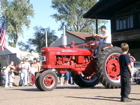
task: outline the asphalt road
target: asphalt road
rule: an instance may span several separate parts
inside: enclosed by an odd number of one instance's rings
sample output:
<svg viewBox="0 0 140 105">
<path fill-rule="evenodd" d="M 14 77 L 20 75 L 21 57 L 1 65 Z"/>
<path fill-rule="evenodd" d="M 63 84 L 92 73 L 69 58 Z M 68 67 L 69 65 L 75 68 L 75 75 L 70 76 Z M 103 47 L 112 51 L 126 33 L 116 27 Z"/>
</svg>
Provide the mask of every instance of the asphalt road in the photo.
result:
<svg viewBox="0 0 140 105">
<path fill-rule="evenodd" d="M 56 89 L 52 91 L 48 91 L 44 92 L 40 91 L 34 86 L 21 87 L 7 88 L 0 87 L 0 105 L 140 105 L 140 85 L 132 84 L 132 89 L 130 97 L 132 100 L 132 102 L 126 103 L 124 103 L 120 102 L 120 89 L 109 89 L 103 88 L 105 87 L 100 84 L 99 84 L 93 88 L 89 88 L 83 89 L 80 88 L 76 85 L 72 85 L 62 86 L 58 85 Z"/>
</svg>

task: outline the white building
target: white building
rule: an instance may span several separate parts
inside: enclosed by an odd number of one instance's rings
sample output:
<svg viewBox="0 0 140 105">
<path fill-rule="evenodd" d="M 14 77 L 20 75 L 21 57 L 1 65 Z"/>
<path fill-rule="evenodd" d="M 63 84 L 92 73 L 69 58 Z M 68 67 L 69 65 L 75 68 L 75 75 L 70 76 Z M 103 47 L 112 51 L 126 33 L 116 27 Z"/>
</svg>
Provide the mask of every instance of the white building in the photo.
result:
<svg viewBox="0 0 140 105">
<path fill-rule="evenodd" d="M 10 47 L 8 45 L 7 49 L 3 50 L 5 51 L 0 51 L 0 64 L 3 66 L 1 67 L 6 66 L 11 62 L 9 61 L 14 61 L 15 64 L 19 64 L 22 59 L 24 58 L 28 58 L 29 60 L 33 60 L 33 58 L 39 58 L 39 54 L 37 53 L 32 52 L 32 53 L 20 50 L 21 49 Z"/>
<path fill-rule="evenodd" d="M 76 44 L 81 44 L 85 42 L 86 37 L 89 37 L 93 35 L 91 33 L 87 33 L 75 32 L 66 31 L 67 41 L 67 45 L 70 45 L 73 40 Z M 51 47 L 60 46 L 62 45 L 62 35 L 60 38 L 53 43 L 52 42 Z"/>
</svg>

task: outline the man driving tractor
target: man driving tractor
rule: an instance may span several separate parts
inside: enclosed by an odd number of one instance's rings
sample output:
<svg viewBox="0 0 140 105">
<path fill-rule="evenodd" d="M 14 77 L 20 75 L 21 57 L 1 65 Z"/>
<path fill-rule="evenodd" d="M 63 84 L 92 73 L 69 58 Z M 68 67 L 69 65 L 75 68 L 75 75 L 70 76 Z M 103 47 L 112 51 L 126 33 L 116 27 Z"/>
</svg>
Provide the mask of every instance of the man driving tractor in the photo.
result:
<svg viewBox="0 0 140 105">
<path fill-rule="evenodd" d="M 108 46 L 111 46 L 111 41 L 112 43 L 111 38 L 112 40 L 111 35 L 106 29 L 106 26 L 104 25 L 103 24 L 100 28 L 102 33 L 100 34 L 94 34 L 93 37 L 97 39 L 98 39 L 98 45 L 99 45 L 97 48 L 96 47 L 97 51 L 95 51 L 94 56 L 94 58 L 97 58 L 99 55 L 102 49 Z"/>
</svg>

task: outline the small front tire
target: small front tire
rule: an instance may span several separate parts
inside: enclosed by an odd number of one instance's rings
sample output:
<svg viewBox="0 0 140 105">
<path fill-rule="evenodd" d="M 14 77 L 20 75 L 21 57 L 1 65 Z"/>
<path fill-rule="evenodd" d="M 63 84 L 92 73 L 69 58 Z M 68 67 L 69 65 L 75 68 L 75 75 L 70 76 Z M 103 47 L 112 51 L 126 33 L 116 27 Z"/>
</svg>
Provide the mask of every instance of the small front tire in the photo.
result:
<svg viewBox="0 0 140 105">
<path fill-rule="evenodd" d="M 51 91 L 56 88 L 58 80 L 57 81 L 57 76 L 55 72 L 48 70 L 43 72 L 42 73 L 39 78 L 39 84 L 41 89 L 39 90 L 44 91 Z"/>
</svg>

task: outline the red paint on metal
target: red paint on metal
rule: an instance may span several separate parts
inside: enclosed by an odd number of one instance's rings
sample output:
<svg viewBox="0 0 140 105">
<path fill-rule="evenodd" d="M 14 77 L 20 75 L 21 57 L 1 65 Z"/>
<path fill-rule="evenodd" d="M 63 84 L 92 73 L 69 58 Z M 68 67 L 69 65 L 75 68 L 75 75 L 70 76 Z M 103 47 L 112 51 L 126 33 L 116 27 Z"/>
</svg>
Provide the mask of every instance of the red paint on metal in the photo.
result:
<svg viewBox="0 0 140 105">
<path fill-rule="evenodd" d="M 52 86 L 53 82 L 54 82 L 54 78 L 51 76 L 47 76 L 46 78 L 45 76 L 44 83 L 46 86 Z"/>
<path fill-rule="evenodd" d="M 75 74 L 79 74 L 83 73 L 86 76 L 91 76 L 96 70 L 96 65 L 95 65 L 93 57 L 92 57 L 94 52 L 92 44 L 97 42 L 95 41 L 90 41 L 90 42 L 75 46 L 73 45 L 76 43 L 72 42 L 72 47 L 45 47 L 41 49 L 42 51 L 42 57 L 43 55 L 46 59 L 46 61 L 43 61 L 42 64 L 42 70 L 52 69 L 52 68 L 56 69 L 59 73 L 65 73 L 66 71 L 67 70 L 73 72 Z M 89 47 L 89 49 L 78 48 L 84 46 L 85 46 L 88 45 Z M 95 43 L 94 48 L 96 45 Z"/>
<path fill-rule="evenodd" d="M 110 56 L 107 61 L 106 64 L 106 72 L 109 78 L 109 79 L 114 80 L 119 80 L 120 78 L 120 74 L 119 76 L 120 72 L 120 68 L 119 61 L 119 57 L 117 56 Z"/>
</svg>

